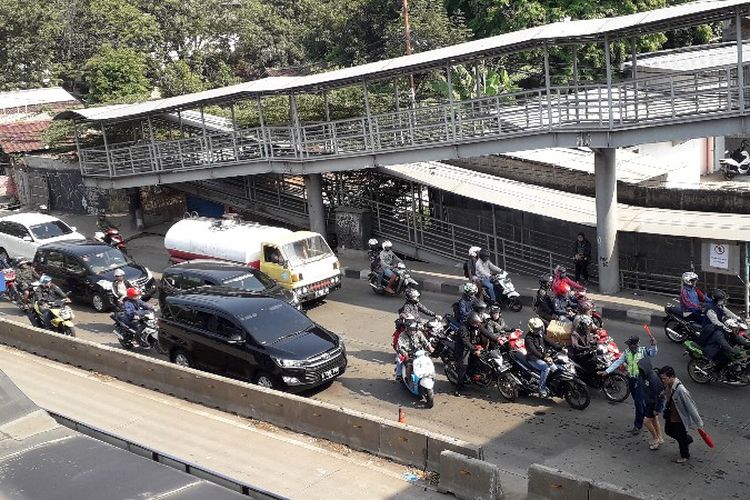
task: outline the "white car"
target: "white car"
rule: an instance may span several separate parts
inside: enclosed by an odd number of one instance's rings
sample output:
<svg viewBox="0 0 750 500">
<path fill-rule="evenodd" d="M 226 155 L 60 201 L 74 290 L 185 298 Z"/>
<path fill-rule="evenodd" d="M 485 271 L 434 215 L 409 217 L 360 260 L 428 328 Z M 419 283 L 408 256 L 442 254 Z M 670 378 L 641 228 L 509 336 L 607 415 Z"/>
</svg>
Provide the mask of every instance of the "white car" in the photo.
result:
<svg viewBox="0 0 750 500">
<path fill-rule="evenodd" d="M 48 215 L 37 213 L 21 213 L 0 218 L 0 256 L 14 258 L 22 258 L 33 259 L 37 248 L 44 244 L 54 242 L 76 240 L 85 240 L 84 236 L 76 231 L 76 227 L 71 227 L 59 219 Z"/>
</svg>

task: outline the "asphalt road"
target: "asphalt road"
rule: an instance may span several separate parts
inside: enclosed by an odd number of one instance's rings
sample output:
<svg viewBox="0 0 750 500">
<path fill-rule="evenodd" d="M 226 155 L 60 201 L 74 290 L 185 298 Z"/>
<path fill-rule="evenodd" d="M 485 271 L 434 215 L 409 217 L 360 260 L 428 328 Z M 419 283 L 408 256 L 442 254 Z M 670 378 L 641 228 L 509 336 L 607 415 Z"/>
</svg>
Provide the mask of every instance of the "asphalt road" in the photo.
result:
<svg viewBox="0 0 750 500">
<path fill-rule="evenodd" d="M 351 362 L 348 371 L 326 390 L 311 394 L 313 398 L 396 420 L 399 406 L 405 408 L 408 423 L 484 445 L 486 459 L 498 464 L 505 472 L 504 483 L 511 494 L 525 491 L 526 471 L 531 463 L 542 463 L 591 478 L 629 487 L 664 498 L 747 498 L 746 464 L 750 456 L 750 419 L 748 415 L 747 390 L 714 385 L 699 386 L 691 382 L 685 371 L 686 361 L 681 347 L 668 341 L 659 327 L 654 328 L 660 347 L 655 366 L 672 365 L 690 390 L 718 447 L 710 451 L 695 434 L 691 463 L 685 466 L 672 463 L 677 454 L 677 446 L 671 439 L 658 451 L 650 451 L 647 446 L 648 432 L 632 438 L 624 432 L 632 426 L 633 410 L 629 401 L 616 405 L 607 403 L 600 393 L 592 392 L 592 405 L 584 411 L 571 410 L 563 400 L 522 397 L 515 403 L 503 402 L 496 390 L 472 390 L 464 397 L 453 397 L 439 361 L 436 403 L 432 410 L 423 409 L 403 387 L 393 381 L 393 355 L 390 344 L 395 312 L 401 304 L 400 299 L 375 296 L 365 281 L 346 279 L 342 290 L 329 297 L 325 303 L 308 311 L 309 317 L 344 337 Z M 117 346 L 108 316 L 96 313 L 84 305 L 75 305 L 79 337 Z M 131 241 L 131 255 L 155 271 L 164 268 L 166 260 L 157 237 Z M 607 320 L 606 326 L 619 344 L 630 335 L 639 334 L 645 342 L 646 336 L 639 325 Z M 423 303 L 439 313 L 447 312 L 454 298 L 443 294 L 423 293 Z M 525 309 L 519 313 L 505 315 L 511 324 L 525 323 L 531 314 Z M 12 315 L 20 314 L 13 306 L 3 302 L 0 311 Z"/>
</svg>

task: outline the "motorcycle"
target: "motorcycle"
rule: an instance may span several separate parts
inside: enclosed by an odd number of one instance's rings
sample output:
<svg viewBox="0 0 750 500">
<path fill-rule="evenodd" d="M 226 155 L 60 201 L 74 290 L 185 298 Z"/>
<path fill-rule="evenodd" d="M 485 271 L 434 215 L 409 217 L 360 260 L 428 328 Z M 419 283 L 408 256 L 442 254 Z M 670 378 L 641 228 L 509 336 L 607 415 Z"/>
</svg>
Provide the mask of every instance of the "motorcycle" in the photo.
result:
<svg viewBox="0 0 750 500">
<path fill-rule="evenodd" d="M 399 262 L 393 271 L 398 277 L 394 291 L 396 292 L 391 296 L 397 296 L 402 294 L 409 288 L 418 288 L 418 283 L 411 276 L 405 265 L 401 262 Z M 381 295 L 391 295 L 386 292 L 386 288 L 388 284 L 388 280 L 379 273 L 370 272 L 368 278 L 368 283 L 376 294 Z"/>
<path fill-rule="evenodd" d="M 9 301 L 16 304 L 20 301 L 21 297 L 16 286 L 16 271 L 12 268 L 8 268 L 1 270 L 4 276 L 5 286 L 5 295 Z"/>
<path fill-rule="evenodd" d="M 681 307 L 668 304 L 664 306 L 665 316 L 663 320 L 665 323 L 664 328 L 666 336 L 672 341 L 676 343 L 682 343 L 689 339 L 695 340 L 700 337 L 702 330 L 702 326 L 695 322 L 689 320 L 684 317 Z"/>
<path fill-rule="evenodd" d="M 445 341 L 450 339 L 450 337 L 453 333 L 448 324 L 447 318 L 436 317 L 426 322 L 422 325 L 422 330 L 423 334 L 430 342 L 433 349 L 430 357 L 437 358 L 442 358 L 446 347 Z"/>
<path fill-rule="evenodd" d="M 94 239 L 99 242 L 106 244 L 121 251 L 123 254 L 127 254 L 127 249 L 124 237 L 120 233 L 118 228 L 107 220 L 105 216 L 99 216 L 97 223 L 99 230 L 94 233 Z"/>
<path fill-rule="evenodd" d="M 563 397 L 571 407 L 578 410 L 585 410 L 590 405 L 590 394 L 585 383 L 577 376 L 575 367 L 567 355 L 567 348 L 551 356 L 554 363 L 558 369 L 549 373 L 546 383 L 550 396 Z M 510 359 L 512 363 L 511 372 L 519 383 L 520 389 L 529 394 L 539 395 L 539 373 L 526 364 L 526 349 L 518 341 L 510 346 Z"/>
<path fill-rule="evenodd" d="M 161 354 L 167 355 L 167 351 L 163 349 L 159 342 L 157 320 L 153 311 L 145 311 L 140 317 L 139 321 L 143 329 L 141 335 L 122 320 L 117 312 L 110 315 L 110 317 L 114 322 L 114 333 L 117 337 L 119 342 L 124 349 L 131 350 L 137 347 L 154 350 Z M 147 345 L 144 345 L 138 337 L 144 340 Z"/>
<path fill-rule="evenodd" d="M 593 344 L 590 349 L 583 351 L 571 352 L 570 357 L 578 375 L 589 387 L 601 390 L 609 401 L 618 403 L 626 400 L 630 394 L 629 380 L 622 372 L 624 368 L 620 366 L 620 372 L 614 372 L 603 377 L 597 376 L 598 371 L 603 371 L 622 355 L 617 345 L 604 329 L 599 329 L 597 333 L 598 337 L 597 342 Z"/>
<path fill-rule="evenodd" d="M 510 311 L 517 312 L 521 311 L 523 306 L 520 299 L 520 294 L 516 290 L 506 270 L 499 273 L 495 274 L 490 278 L 493 285 L 497 303 L 503 308 L 507 307 Z M 486 300 L 489 301 L 489 296 L 483 289 L 483 294 Z"/>
<path fill-rule="evenodd" d="M 690 357 L 687 367 L 688 374 L 693 381 L 699 384 L 705 384 L 714 381 L 727 385 L 741 387 L 750 385 L 750 354 L 747 348 L 741 348 L 741 355 L 734 359 L 718 374 L 713 368 L 714 362 L 708 358 L 701 347 L 692 340 L 688 340 L 683 343 L 685 350 L 684 354 Z M 732 319 L 728 319 L 725 324 L 733 330 L 734 334 L 746 337 L 747 333 L 747 325 Z"/>
<path fill-rule="evenodd" d="M 68 304 L 70 299 L 63 299 L 49 303 L 48 306 L 51 316 L 49 328 L 45 327 L 45 318 L 38 301 L 34 301 L 32 306 L 29 310 L 28 315 L 33 326 L 50 330 L 54 332 L 73 337 L 75 337 L 75 329 L 73 321 L 75 316 Z"/>
<path fill-rule="evenodd" d="M 739 148 L 738 148 L 730 155 L 730 151 L 725 151 L 726 158 L 720 159 L 719 161 L 723 175 L 726 180 L 731 180 L 737 175 L 750 173 L 750 154 L 748 151 L 749 142 L 743 139 Z"/>
<path fill-rule="evenodd" d="M 401 364 L 401 374 L 402 381 L 405 386 L 413 395 L 425 400 L 427 409 L 434 407 L 434 385 L 435 369 L 432 361 L 425 350 L 420 350 L 414 353 L 414 357 L 412 363 L 412 372 L 410 377 L 407 377 L 407 367 L 405 362 Z"/>
</svg>

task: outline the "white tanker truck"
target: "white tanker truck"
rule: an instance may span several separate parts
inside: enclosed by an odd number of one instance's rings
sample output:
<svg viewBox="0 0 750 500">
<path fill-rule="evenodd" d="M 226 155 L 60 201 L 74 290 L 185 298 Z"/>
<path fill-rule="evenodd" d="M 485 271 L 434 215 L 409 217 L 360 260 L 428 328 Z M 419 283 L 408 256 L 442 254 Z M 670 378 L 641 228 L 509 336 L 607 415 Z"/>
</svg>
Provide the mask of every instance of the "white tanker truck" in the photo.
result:
<svg viewBox="0 0 750 500">
<path fill-rule="evenodd" d="M 323 298 L 341 286 L 341 274 L 339 262 L 322 236 L 318 233 L 307 231 L 293 231 L 283 228 L 244 222 L 196 217 L 183 219 L 172 226 L 165 235 L 165 246 L 173 263 L 196 259 L 216 259 L 244 264 L 260 270 L 277 281 L 279 285 L 292 290 L 301 302 Z"/>
</svg>

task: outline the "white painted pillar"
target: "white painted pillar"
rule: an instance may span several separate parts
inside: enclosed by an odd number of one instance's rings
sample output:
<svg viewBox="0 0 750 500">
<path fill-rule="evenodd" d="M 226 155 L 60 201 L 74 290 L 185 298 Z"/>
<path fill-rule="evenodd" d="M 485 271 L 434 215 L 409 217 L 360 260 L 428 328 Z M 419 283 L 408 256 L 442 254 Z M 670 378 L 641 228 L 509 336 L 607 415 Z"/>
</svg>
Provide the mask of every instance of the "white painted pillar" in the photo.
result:
<svg viewBox="0 0 750 500">
<path fill-rule="evenodd" d="M 595 178 L 596 200 L 597 235 L 599 286 L 600 293 L 617 293 L 620 289 L 619 256 L 617 238 L 618 219 L 617 200 L 616 155 L 616 149 L 612 148 L 595 149 Z"/>
<path fill-rule="evenodd" d="M 326 225 L 325 212 L 322 195 L 322 174 L 309 174 L 305 175 L 305 185 L 307 197 L 308 210 L 310 223 L 310 230 L 319 233 L 325 237 L 326 233 Z"/>
</svg>

